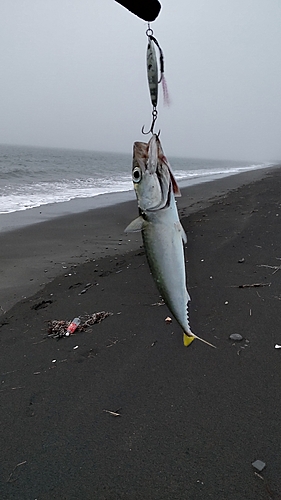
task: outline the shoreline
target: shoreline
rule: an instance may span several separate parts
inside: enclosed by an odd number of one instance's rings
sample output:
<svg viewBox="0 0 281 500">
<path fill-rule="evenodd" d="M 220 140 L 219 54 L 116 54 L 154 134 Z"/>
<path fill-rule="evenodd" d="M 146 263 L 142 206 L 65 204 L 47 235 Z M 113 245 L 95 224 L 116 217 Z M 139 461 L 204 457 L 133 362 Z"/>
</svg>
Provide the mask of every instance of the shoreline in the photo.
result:
<svg viewBox="0 0 281 500">
<path fill-rule="evenodd" d="M 96 197 L 92 199 L 73 200 L 62 207 L 56 205 L 52 207 L 48 206 L 8 215 L 14 216 L 14 224 L 20 216 L 23 226 L 0 232 L 0 241 L 2 268 L 0 272 L 1 281 L 0 290 L 0 316 L 5 313 L 17 302 L 35 293 L 60 274 L 70 272 L 71 266 L 76 266 L 92 259 L 97 259 L 108 256 L 117 256 L 142 247 L 141 233 L 124 234 L 124 229 L 138 214 L 134 191 L 125 193 L 130 201 L 123 201 L 113 205 L 108 203 L 122 198 L 123 193 L 116 193 L 121 196 L 112 196 Z M 204 182 L 187 187 L 181 187 L 182 197 L 177 198 L 177 202 L 180 218 L 195 212 L 212 204 L 213 200 L 245 184 L 251 183 L 262 178 L 280 167 L 276 166 L 263 169 L 258 169 L 229 176 L 208 182 Z M 88 209 L 93 200 L 96 204 L 96 208 Z M 58 210 L 62 210 L 63 215 L 58 216 Z M 112 209 L 114 213 L 112 218 Z"/>
<path fill-rule="evenodd" d="M 77 198 L 67 201 L 56 203 L 45 204 L 38 207 L 31 208 L 14 212 L 4 213 L 0 213 L 0 234 L 7 231 L 11 231 L 31 225 L 52 220 L 58 217 L 62 217 L 88 211 L 112 206 L 129 201 L 135 200 L 135 195 L 133 186 L 131 190 L 125 191 L 105 193 L 90 197 Z M 250 169 L 243 172 L 226 174 L 212 175 L 196 178 L 180 180 L 178 182 L 181 189 L 190 188 L 194 186 L 217 181 L 231 177 L 244 175 L 247 183 L 250 175 L 253 180 L 260 177 L 260 172 L 266 171 L 278 167 L 278 164 L 273 164 L 269 166 L 255 169 Z M 257 177 L 255 172 L 258 172 Z"/>
</svg>

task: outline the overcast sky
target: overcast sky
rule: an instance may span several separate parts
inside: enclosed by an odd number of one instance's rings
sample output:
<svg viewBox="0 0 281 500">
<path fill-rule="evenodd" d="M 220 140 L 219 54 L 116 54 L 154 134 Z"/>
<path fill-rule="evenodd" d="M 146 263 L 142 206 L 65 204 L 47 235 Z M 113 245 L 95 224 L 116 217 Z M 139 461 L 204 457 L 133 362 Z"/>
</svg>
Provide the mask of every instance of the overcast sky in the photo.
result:
<svg viewBox="0 0 281 500">
<path fill-rule="evenodd" d="M 131 152 L 133 142 L 149 137 L 141 135 L 141 126 L 150 127 L 151 107 L 146 74 L 146 23 L 112 0 L 0 0 L 0 143 L 48 146 L 106 151 Z M 161 138 L 166 155 L 206 158 L 265 160 L 281 160 L 281 0 L 161 0 L 162 9 L 158 18 L 151 25 L 164 53 L 166 66 L 166 75 L 171 101 L 170 108 L 163 107 L 161 94 L 159 101 L 159 117 L 154 130 L 161 129 Z"/>
</svg>

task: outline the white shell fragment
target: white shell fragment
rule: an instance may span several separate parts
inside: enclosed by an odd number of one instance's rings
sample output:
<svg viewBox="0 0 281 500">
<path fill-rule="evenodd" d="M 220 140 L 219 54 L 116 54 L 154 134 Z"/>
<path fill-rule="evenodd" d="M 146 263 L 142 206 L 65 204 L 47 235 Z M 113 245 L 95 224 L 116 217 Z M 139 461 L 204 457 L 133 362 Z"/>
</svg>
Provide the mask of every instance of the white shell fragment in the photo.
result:
<svg viewBox="0 0 281 500">
<path fill-rule="evenodd" d="M 172 322 L 172 318 L 168 316 L 165 318 L 165 322 L 168 324 L 170 324 Z"/>
<path fill-rule="evenodd" d="M 281 349 L 281 345 L 275 344 L 275 349 Z"/>
</svg>

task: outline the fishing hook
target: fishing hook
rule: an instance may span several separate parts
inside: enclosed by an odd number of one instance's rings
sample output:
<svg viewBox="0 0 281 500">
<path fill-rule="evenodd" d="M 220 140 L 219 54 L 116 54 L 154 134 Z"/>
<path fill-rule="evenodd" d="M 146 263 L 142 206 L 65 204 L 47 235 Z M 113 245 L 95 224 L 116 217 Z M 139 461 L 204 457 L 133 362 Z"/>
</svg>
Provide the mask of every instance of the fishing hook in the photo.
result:
<svg viewBox="0 0 281 500">
<path fill-rule="evenodd" d="M 149 135 L 147 134 L 152 133 L 153 135 L 154 125 L 158 115 L 157 109 L 155 107 L 152 112 L 152 123 L 149 131 L 147 132 L 144 131 L 144 125 L 141 130 L 144 135 Z"/>
</svg>

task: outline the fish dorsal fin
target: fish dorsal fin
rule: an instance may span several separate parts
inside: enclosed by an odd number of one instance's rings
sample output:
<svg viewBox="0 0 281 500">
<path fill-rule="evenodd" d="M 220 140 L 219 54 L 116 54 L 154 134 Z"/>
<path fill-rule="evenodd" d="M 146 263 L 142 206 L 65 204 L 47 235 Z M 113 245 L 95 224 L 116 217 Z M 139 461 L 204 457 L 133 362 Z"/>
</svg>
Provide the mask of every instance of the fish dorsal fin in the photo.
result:
<svg viewBox="0 0 281 500">
<path fill-rule="evenodd" d="M 142 230 L 143 226 L 144 220 L 142 216 L 139 216 L 128 225 L 124 231 L 125 233 L 132 232 L 137 232 Z"/>
</svg>

